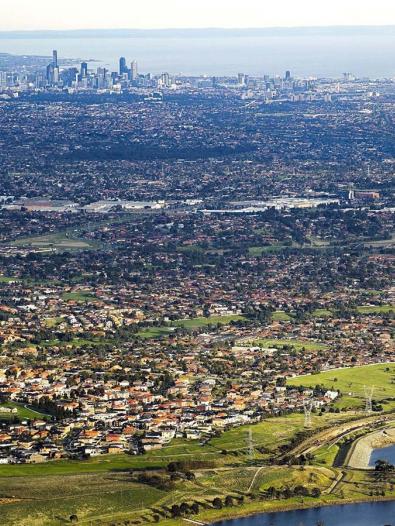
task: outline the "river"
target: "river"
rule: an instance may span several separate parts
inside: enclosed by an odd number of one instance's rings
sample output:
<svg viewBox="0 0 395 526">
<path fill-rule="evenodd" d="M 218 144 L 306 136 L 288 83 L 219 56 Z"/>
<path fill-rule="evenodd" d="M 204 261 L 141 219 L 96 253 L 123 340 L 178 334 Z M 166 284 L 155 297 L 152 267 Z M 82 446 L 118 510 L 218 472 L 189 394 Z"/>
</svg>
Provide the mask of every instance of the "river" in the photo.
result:
<svg viewBox="0 0 395 526">
<path fill-rule="evenodd" d="M 391 445 L 383 448 L 375 449 L 372 451 L 371 456 L 369 462 L 369 466 L 374 467 L 377 460 L 383 460 L 388 462 L 391 464 L 395 465 L 395 445 Z"/>
<path fill-rule="evenodd" d="M 268 513 L 244 518 L 218 522 L 215 526 L 328 526 L 395 526 L 395 501 L 388 501 L 384 502 L 376 502 L 335 506 L 323 507 L 304 510 L 298 510 L 286 512 Z"/>
</svg>

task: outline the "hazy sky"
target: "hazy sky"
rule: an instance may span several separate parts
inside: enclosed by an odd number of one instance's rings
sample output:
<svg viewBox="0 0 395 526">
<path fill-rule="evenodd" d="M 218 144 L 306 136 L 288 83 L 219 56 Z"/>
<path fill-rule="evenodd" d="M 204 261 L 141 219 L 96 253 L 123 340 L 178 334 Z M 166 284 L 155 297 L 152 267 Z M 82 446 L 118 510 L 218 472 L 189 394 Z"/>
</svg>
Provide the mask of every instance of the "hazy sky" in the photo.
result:
<svg viewBox="0 0 395 526">
<path fill-rule="evenodd" d="M 251 27 L 329 25 L 378 25 L 395 24 L 395 0 L 389 0 L 190 0 L 0 0 L 0 30 L 108 28 L 156 28 L 197 27 Z"/>
</svg>

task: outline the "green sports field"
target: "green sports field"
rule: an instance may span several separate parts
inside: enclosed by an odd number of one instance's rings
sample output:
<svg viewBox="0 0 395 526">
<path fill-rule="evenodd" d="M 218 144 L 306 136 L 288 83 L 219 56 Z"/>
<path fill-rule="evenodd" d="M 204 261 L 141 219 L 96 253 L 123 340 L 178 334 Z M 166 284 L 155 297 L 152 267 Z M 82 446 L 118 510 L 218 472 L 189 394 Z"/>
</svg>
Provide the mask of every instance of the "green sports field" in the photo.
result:
<svg viewBox="0 0 395 526">
<path fill-rule="evenodd" d="M 17 417 L 20 419 L 34 420 L 41 419 L 46 419 L 51 418 L 47 415 L 45 415 L 22 405 L 12 402 L 8 402 L 0 404 L 0 409 L 1 407 L 6 408 L 15 409 L 18 411 L 15 413 L 4 413 L 0 412 L 0 422 L 2 421 L 11 420 Z"/>
<path fill-rule="evenodd" d="M 168 336 L 173 332 L 175 328 L 194 329 L 206 327 L 213 325 L 228 325 L 235 321 L 243 321 L 247 319 L 240 315 L 228 315 L 224 316 L 218 316 L 202 317 L 172 321 L 170 326 L 153 327 L 145 328 L 138 332 L 137 335 L 143 338 L 158 338 L 162 336 Z"/>
<path fill-rule="evenodd" d="M 323 350 L 327 349 L 327 345 L 322 343 L 309 340 L 287 339 L 258 339 L 251 342 L 251 344 L 258 345 L 258 346 L 271 348 L 272 347 L 278 348 L 287 347 L 291 347 L 297 351 L 303 350 L 304 349 L 308 351 L 316 351 Z"/>
</svg>

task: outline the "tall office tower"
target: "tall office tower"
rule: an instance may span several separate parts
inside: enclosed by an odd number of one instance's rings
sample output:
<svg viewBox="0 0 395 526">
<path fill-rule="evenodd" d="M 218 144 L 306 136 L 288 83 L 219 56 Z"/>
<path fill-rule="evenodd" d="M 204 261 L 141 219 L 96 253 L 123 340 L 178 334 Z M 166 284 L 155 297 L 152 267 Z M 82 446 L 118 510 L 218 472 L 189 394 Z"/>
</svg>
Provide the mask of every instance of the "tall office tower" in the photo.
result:
<svg viewBox="0 0 395 526">
<path fill-rule="evenodd" d="M 87 78 L 88 74 L 88 66 L 86 62 L 82 62 L 81 65 L 81 69 L 80 73 L 81 79 Z"/>
<path fill-rule="evenodd" d="M 126 73 L 128 73 L 128 69 L 126 64 L 126 60 L 125 57 L 120 57 L 119 64 L 119 74 L 122 75 Z"/>
<path fill-rule="evenodd" d="M 7 73 L 3 71 L 0 71 L 0 90 L 5 89 L 7 86 Z"/>
<path fill-rule="evenodd" d="M 133 82 L 137 80 L 138 76 L 138 67 L 137 60 L 136 62 L 135 60 L 131 62 L 130 75 L 130 80 Z"/>
<path fill-rule="evenodd" d="M 107 88 L 107 81 L 106 83 L 107 72 L 106 68 L 102 68 L 100 67 L 98 68 L 97 69 L 97 85 L 98 89 L 103 89 Z"/>
<path fill-rule="evenodd" d="M 169 87 L 171 86 L 171 81 L 169 73 L 163 73 L 161 76 L 161 82 L 162 86 Z"/>
<path fill-rule="evenodd" d="M 46 75 L 47 83 L 48 85 L 52 85 L 54 81 L 54 67 L 52 63 L 48 65 L 46 69 Z"/>
<path fill-rule="evenodd" d="M 43 88 L 45 85 L 45 79 L 43 74 L 39 73 L 37 73 L 35 79 L 35 87 L 38 88 Z M 1 81 L 0 84 L 1 86 Z"/>
<path fill-rule="evenodd" d="M 54 68 L 58 67 L 58 54 L 57 50 L 53 50 L 53 55 L 52 53 L 53 58 L 52 63 Z"/>
<path fill-rule="evenodd" d="M 239 73 L 238 76 L 238 84 L 240 85 L 244 85 L 246 84 L 245 80 L 246 82 L 246 77 L 244 73 Z"/>
<path fill-rule="evenodd" d="M 285 74 L 285 81 L 290 81 L 291 79 L 291 73 L 288 69 Z"/>
<path fill-rule="evenodd" d="M 60 79 L 60 73 L 59 68 L 57 65 L 53 70 L 53 80 L 54 84 L 58 84 Z"/>
</svg>

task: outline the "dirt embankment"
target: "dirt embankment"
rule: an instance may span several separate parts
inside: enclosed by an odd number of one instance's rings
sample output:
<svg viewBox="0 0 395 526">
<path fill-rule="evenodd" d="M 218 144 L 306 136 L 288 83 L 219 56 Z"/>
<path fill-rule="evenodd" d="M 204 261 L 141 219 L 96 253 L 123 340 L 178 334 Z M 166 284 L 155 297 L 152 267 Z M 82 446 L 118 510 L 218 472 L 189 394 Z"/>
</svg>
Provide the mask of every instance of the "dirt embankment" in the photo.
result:
<svg viewBox="0 0 395 526">
<path fill-rule="evenodd" d="M 373 469 L 373 467 L 368 466 L 373 449 L 383 448 L 395 444 L 395 428 L 389 428 L 372 433 L 365 436 L 356 441 L 350 452 L 349 458 L 347 464 L 349 467 L 357 469 Z"/>
</svg>

